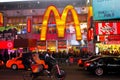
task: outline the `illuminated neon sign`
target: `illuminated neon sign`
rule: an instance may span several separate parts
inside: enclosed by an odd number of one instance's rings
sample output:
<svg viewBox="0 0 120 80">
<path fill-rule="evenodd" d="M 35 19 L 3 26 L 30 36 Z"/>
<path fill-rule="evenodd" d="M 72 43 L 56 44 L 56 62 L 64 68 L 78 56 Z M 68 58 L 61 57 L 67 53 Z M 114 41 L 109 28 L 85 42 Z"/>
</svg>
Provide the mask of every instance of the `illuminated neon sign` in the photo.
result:
<svg viewBox="0 0 120 80">
<path fill-rule="evenodd" d="M 63 11 L 61 17 L 56 7 L 54 6 L 49 6 L 46 10 L 43 18 L 43 22 L 42 22 L 40 40 L 46 40 L 46 38 L 48 23 L 49 17 L 52 11 L 54 13 L 54 17 L 55 17 L 56 24 L 58 35 L 58 37 L 62 38 L 63 37 L 64 37 L 65 28 L 66 24 L 66 22 L 68 11 L 71 11 L 73 18 L 75 26 L 76 35 L 76 39 L 79 40 L 81 40 L 81 32 L 80 25 L 77 13 L 73 6 L 71 5 L 69 5 L 65 7 Z M 28 18 L 28 24 L 29 22 L 27 30 L 29 33 L 31 31 L 30 26 L 31 28 L 30 23 L 31 22 Z"/>
<path fill-rule="evenodd" d="M 3 26 L 3 15 L 4 14 L 0 13 L 0 26 Z"/>
<path fill-rule="evenodd" d="M 31 32 L 31 19 L 29 17 L 27 20 L 27 31 L 30 32 Z"/>
<path fill-rule="evenodd" d="M 81 32 L 80 25 L 76 10 L 74 8 L 72 5 L 69 5 L 65 7 L 63 11 L 61 17 L 56 7 L 54 6 L 49 6 L 45 12 L 43 19 L 42 25 L 41 28 L 42 26 L 41 32 L 41 36 L 40 40 L 46 40 L 47 27 L 49 18 L 51 11 L 54 13 L 54 17 L 55 17 L 56 24 L 58 35 L 58 37 L 64 37 L 65 28 L 66 20 L 68 12 L 69 11 L 71 11 L 74 21 L 76 33 L 76 38 L 77 40 L 81 40 Z"/>
</svg>

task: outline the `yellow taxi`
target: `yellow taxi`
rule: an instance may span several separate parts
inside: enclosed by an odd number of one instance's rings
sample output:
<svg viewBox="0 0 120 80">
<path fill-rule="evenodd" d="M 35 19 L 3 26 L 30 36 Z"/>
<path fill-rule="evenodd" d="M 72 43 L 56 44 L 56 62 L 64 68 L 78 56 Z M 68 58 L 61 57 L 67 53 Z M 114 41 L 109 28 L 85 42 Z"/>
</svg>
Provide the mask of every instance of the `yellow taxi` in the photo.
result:
<svg viewBox="0 0 120 80">
<path fill-rule="evenodd" d="M 18 57 L 11 59 L 6 62 L 6 68 L 10 68 L 14 70 L 20 69 L 24 69 L 25 68 L 23 64 L 22 63 L 22 57 Z"/>
</svg>

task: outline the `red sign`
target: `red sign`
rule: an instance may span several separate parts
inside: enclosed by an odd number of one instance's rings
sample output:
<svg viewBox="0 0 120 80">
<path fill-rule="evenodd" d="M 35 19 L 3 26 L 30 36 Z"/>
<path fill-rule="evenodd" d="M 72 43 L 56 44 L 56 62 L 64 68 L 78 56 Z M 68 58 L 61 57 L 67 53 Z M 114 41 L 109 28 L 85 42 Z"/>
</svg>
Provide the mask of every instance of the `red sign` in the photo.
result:
<svg viewBox="0 0 120 80">
<path fill-rule="evenodd" d="M 106 44 L 120 44 L 120 41 L 107 41 Z"/>
<path fill-rule="evenodd" d="M 108 34 L 106 35 L 111 34 L 120 34 L 120 22 L 103 22 L 101 23 L 95 23 L 96 30 L 96 34 L 99 35 L 105 35 Z"/>
<path fill-rule="evenodd" d="M 120 35 L 109 35 L 107 39 L 109 40 L 107 41 L 120 41 Z"/>
<path fill-rule="evenodd" d="M 105 40 L 110 41 L 120 41 L 120 35 L 99 35 L 98 39 L 99 37 L 98 41 L 107 41 Z"/>
<path fill-rule="evenodd" d="M 101 35 L 98 37 L 98 41 L 105 41 L 105 35 Z"/>
<path fill-rule="evenodd" d="M 93 40 L 93 28 L 89 29 L 88 28 L 87 39 L 88 41 Z"/>
<path fill-rule="evenodd" d="M 0 49 L 9 49 L 13 48 L 13 41 L 0 41 Z"/>
<path fill-rule="evenodd" d="M 27 31 L 30 32 L 31 32 L 31 19 L 29 17 L 27 20 Z"/>
</svg>

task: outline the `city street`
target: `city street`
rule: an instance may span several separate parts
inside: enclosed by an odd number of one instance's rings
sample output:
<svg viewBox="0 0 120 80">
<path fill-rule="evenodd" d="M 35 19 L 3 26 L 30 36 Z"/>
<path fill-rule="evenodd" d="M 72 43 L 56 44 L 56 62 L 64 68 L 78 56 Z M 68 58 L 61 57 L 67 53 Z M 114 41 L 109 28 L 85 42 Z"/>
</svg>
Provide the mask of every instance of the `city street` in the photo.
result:
<svg viewBox="0 0 120 80">
<path fill-rule="evenodd" d="M 105 75 L 101 77 L 96 76 L 85 71 L 81 68 L 77 67 L 79 66 L 73 65 L 69 66 L 69 65 L 64 64 L 63 68 L 64 68 L 67 74 L 66 79 L 64 80 L 120 80 L 120 75 L 119 77 L 120 74 L 113 74 Z M 8 69 L 1 69 L 0 72 L 0 80 L 31 80 L 31 79 L 30 75 L 29 77 L 30 71 L 26 71 L 22 70 L 15 71 Z M 39 77 L 35 80 L 52 80 L 48 78 L 50 77 L 44 76 L 40 77 L 42 76 Z"/>
<path fill-rule="evenodd" d="M 0 80 L 34 80 L 50 80 L 56 80 L 57 77 L 66 80 L 120 80 L 120 4 L 120 0 L 0 0 Z M 65 79 L 64 78 L 64 71 L 66 74 Z M 57 80 L 61 80 L 61 79 L 57 79 Z M 87 71 L 92 71 L 90 72 Z"/>
</svg>

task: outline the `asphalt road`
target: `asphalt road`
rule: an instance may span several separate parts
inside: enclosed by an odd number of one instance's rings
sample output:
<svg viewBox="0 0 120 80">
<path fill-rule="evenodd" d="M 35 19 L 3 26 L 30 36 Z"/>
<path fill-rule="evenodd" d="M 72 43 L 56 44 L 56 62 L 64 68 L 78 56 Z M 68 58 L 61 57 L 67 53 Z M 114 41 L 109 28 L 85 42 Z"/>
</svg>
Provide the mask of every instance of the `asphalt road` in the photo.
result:
<svg viewBox="0 0 120 80">
<path fill-rule="evenodd" d="M 68 65 L 64 64 L 63 66 L 62 64 L 62 68 L 66 71 L 67 75 L 65 79 L 66 80 L 120 80 L 120 74 L 112 74 L 104 75 L 100 77 L 94 75 L 89 73 L 89 72 L 84 71 L 81 67 L 80 69 L 77 65 L 70 65 L 72 66 Z M 30 76 L 29 77 L 30 71 L 20 70 L 16 71 L 9 69 L 0 69 L 0 80 L 32 80 Z M 51 80 L 49 77 L 45 76 L 41 76 L 36 79 L 37 80 Z"/>
</svg>

